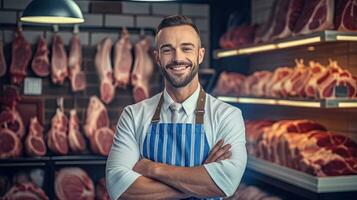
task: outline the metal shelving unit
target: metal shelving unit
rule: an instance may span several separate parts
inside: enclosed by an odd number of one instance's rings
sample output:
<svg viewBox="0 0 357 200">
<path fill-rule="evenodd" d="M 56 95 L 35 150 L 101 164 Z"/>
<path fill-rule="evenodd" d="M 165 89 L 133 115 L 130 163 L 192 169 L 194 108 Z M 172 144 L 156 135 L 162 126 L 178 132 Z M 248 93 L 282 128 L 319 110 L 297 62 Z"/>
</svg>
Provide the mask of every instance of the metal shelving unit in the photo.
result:
<svg viewBox="0 0 357 200">
<path fill-rule="evenodd" d="M 350 32 L 341 32 L 330 30 L 324 30 L 326 31 L 317 32 L 306 35 L 296 36 L 291 37 L 284 39 L 278 40 L 271 42 L 242 46 L 241 48 L 225 49 L 218 49 L 213 52 L 213 57 L 216 59 L 220 59 L 220 58 L 252 54 L 256 53 L 265 52 L 282 49 L 294 47 L 307 45 L 318 44 L 328 42 L 352 41 L 357 41 L 357 34 Z"/>
</svg>

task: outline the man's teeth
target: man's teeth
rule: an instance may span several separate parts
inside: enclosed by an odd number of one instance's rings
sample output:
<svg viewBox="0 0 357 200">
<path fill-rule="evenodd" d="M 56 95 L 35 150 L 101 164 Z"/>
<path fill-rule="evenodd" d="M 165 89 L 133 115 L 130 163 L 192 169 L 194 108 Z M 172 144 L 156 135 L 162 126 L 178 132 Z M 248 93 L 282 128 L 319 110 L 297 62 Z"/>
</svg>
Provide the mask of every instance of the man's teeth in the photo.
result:
<svg viewBox="0 0 357 200">
<path fill-rule="evenodd" d="M 183 70 L 189 67 L 187 66 L 177 66 L 170 68 L 173 70 L 180 71 L 178 70 Z"/>
</svg>

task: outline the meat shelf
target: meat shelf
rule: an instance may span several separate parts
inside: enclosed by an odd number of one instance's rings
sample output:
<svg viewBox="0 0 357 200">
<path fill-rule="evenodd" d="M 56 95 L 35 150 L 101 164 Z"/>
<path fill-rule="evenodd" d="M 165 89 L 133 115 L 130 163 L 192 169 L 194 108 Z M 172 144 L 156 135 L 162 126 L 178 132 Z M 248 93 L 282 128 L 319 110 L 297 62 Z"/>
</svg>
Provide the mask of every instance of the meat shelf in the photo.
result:
<svg viewBox="0 0 357 200">
<path fill-rule="evenodd" d="M 271 162 L 265 161 L 261 159 L 249 156 L 248 161 L 247 168 L 251 170 L 256 171 L 267 176 L 274 178 L 287 183 L 304 189 L 312 192 L 319 193 L 346 192 L 357 191 L 357 175 L 344 176 L 326 177 L 318 177 L 276 164 Z"/>
<path fill-rule="evenodd" d="M 213 55 L 214 59 L 220 59 L 220 58 L 236 56 L 245 55 L 275 50 L 307 45 L 323 43 L 327 42 L 350 41 L 357 41 L 357 34 L 350 32 L 342 32 L 331 30 L 326 30 L 324 31 L 312 33 L 308 35 L 295 36 L 284 39 L 278 40 L 277 41 L 258 44 L 252 45 L 247 45 L 240 48 L 226 49 L 220 49 L 214 50 Z"/>
<path fill-rule="evenodd" d="M 252 104 L 271 105 L 286 106 L 299 107 L 303 107 L 326 108 L 357 108 L 357 100 L 353 99 L 344 98 L 326 99 L 316 100 L 294 99 L 285 99 L 265 98 L 243 97 L 218 96 L 217 98 L 228 103 L 236 104 Z"/>
<path fill-rule="evenodd" d="M 23 157 L 8 159 L 0 159 L 0 167 L 17 167 L 22 166 L 26 167 L 35 166 L 45 166 L 47 161 L 51 160 L 50 159 L 50 157 L 46 156 L 42 157 Z"/>
<path fill-rule="evenodd" d="M 51 157 L 51 160 L 53 160 L 56 166 L 57 165 L 105 165 L 107 157 L 103 156 L 93 155 L 69 155 L 67 156 L 55 156 Z"/>
</svg>

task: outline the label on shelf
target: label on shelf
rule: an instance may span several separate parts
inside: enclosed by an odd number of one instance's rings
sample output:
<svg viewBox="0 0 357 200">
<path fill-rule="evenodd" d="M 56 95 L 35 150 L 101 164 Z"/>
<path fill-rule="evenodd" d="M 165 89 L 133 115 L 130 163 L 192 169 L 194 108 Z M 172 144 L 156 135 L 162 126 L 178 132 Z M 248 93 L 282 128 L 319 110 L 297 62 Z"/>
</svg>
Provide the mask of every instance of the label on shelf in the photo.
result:
<svg viewBox="0 0 357 200">
<path fill-rule="evenodd" d="M 41 95 L 42 91 L 42 80 L 41 78 L 27 77 L 26 76 L 24 83 L 24 94 L 27 95 Z"/>
</svg>

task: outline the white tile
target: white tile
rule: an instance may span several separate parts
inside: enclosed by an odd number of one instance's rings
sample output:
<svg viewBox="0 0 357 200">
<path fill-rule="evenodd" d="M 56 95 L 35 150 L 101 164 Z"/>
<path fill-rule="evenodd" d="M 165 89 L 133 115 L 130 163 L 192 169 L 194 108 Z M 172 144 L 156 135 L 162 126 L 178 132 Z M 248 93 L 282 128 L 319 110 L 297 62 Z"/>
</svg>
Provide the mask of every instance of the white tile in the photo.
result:
<svg viewBox="0 0 357 200">
<path fill-rule="evenodd" d="M 134 27 L 134 18 L 133 16 L 123 15 L 117 15 L 109 14 L 105 16 L 105 26 L 114 27 Z"/>
<path fill-rule="evenodd" d="M 95 46 L 102 40 L 106 37 L 110 37 L 112 40 L 114 46 L 114 43 L 117 39 L 119 35 L 119 31 L 118 33 L 91 33 L 91 44 L 89 45 L 94 46 Z"/>
<path fill-rule="evenodd" d="M 205 4 L 182 4 L 182 13 L 183 15 L 194 16 L 203 16 L 208 17 L 209 15 L 209 5 Z"/>
<path fill-rule="evenodd" d="M 15 24 L 17 20 L 17 15 L 16 11 L 0 11 L 0 23 Z"/>
<path fill-rule="evenodd" d="M 152 3 L 152 10 L 153 14 L 159 15 L 163 15 L 167 16 L 168 15 L 172 15 L 179 14 L 179 4 L 175 3 Z"/>
<path fill-rule="evenodd" d="M 3 1 L 4 8 L 15 9 L 24 10 L 26 7 L 31 1 L 32 0 L 4 0 L 4 3 Z"/>
<path fill-rule="evenodd" d="M 149 3 L 137 2 L 122 2 L 122 13 L 129 14 L 149 14 L 149 8 L 150 4 Z"/>
<path fill-rule="evenodd" d="M 99 14 L 84 14 L 84 18 L 85 22 L 79 25 L 90 26 L 103 26 L 103 15 Z"/>
<path fill-rule="evenodd" d="M 157 28 L 157 27 L 161 21 L 162 19 L 162 17 L 143 16 L 138 16 L 136 20 L 137 20 L 136 26 L 139 27 L 144 27 Z"/>
<path fill-rule="evenodd" d="M 39 38 L 41 34 L 44 34 L 44 31 L 38 31 L 28 30 L 24 30 L 23 32 L 26 40 L 31 44 L 37 44 Z"/>
</svg>

